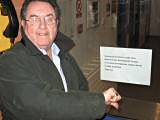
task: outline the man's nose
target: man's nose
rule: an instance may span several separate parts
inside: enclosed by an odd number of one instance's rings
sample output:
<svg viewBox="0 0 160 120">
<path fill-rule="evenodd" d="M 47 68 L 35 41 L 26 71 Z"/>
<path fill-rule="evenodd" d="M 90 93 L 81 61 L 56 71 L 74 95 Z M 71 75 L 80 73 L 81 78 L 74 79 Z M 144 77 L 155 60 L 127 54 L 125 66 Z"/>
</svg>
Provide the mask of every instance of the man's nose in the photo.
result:
<svg viewBox="0 0 160 120">
<path fill-rule="evenodd" d="M 39 23 L 39 28 L 44 29 L 45 29 L 47 24 L 44 18 L 41 18 L 40 25 Z"/>
</svg>

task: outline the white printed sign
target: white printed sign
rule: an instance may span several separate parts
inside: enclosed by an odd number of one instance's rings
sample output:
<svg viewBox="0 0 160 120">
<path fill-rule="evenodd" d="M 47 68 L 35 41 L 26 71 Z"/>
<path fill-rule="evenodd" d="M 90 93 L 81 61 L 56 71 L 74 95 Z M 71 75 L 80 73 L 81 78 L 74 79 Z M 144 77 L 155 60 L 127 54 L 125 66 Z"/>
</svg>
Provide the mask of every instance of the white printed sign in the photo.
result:
<svg viewBox="0 0 160 120">
<path fill-rule="evenodd" d="M 149 86 L 150 84 L 151 70 L 152 50 L 148 49 L 141 49 L 127 48 L 109 47 L 100 47 L 100 58 L 101 66 L 100 64 L 101 74 L 100 72 L 101 80 L 105 80 L 117 82 L 121 82 L 134 84 L 147 85 Z"/>
</svg>

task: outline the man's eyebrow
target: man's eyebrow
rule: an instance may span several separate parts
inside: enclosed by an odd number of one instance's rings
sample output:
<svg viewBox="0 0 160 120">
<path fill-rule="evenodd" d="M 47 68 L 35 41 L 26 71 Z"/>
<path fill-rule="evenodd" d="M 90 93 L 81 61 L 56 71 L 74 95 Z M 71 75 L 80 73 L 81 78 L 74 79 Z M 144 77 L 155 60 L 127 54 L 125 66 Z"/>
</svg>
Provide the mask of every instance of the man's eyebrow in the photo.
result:
<svg viewBox="0 0 160 120">
<path fill-rule="evenodd" d="M 37 15 L 31 15 L 28 17 L 40 17 Z"/>
<path fill-rule="evenodd" d="M 55 14 L 51 13 L 50 13 L 45 16 L 51 16 L 56 17 Z"/>
<path fill-rule="evenodd" d="M 56 15 L 52 13 L 50 13 L 45 16 L 46 17 L 51 16 L 56 17 Z M 28 16 L 30 17 L 42 17 L 34 14 L 32 15 Z"/>
</svg>

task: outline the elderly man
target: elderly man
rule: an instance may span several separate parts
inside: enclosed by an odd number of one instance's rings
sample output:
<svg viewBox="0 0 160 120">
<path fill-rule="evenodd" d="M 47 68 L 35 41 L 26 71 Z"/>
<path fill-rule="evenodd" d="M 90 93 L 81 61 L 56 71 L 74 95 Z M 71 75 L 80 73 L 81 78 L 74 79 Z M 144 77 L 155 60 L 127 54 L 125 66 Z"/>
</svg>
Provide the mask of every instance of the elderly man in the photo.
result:
<svg viewBox="0 0 160 120">
<path fill-rule="evenodd" d="M 72 56 L 68 52 L 74 45 L 73 41 L 58 31 L 58 27 L 60 22 L 60 14 L 59 8 L 55 0 L 26 0 L 22 7 L 21 14 L 22 36 L 22 41 L 14 45 L 14 47 L 5 53 L 0 57 L 0 92 L 3 110 L 4 120 L 61 120 L 65 119 L 70 120 L 92 120 L 101 118 L 105 112 L 106 105 L 110 105 L 118 109 L 118 102 L 122 97 L 112 88 L 107 90 L 102 93 L 96 93 L 88 92 L 88 87 L 87 82 L 81 71 Z"/>
</svg>

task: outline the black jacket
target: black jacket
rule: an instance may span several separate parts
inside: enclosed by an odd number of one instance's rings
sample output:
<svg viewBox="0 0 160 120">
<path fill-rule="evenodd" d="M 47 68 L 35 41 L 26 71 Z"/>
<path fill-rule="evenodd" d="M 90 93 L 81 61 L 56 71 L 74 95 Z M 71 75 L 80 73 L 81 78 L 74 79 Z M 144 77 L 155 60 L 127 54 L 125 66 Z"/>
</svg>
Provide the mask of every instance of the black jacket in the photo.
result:
<svg viewBox="0 0 160 120">
<path fill-rule="evenodd" d="M 61 33 L 59 31 L 57 38 L 55 42 L 61 50 L 60 54 L 59 54 L 61 61 L 62 68 L 66 79 L 69 91 L 66 94 L 64 91 L 63 84 L 60 76 L 53 62 L 49 58 L 48 56 L 44 55 L 24 36 L 22 41 L 18 43 L 11 49 L 2 55 L 0 57 L 0 94 L 3 110 L 4 116 L 4 120 L 93 120 L 102 117 L 105 111 L 105 107 L 104 98 L 101 93 L 94 93 L 88 92 L 88 85 L 86 80 L 74 59 L 68 52 L 73 46 L 73 41 Z"/>
</svg>

